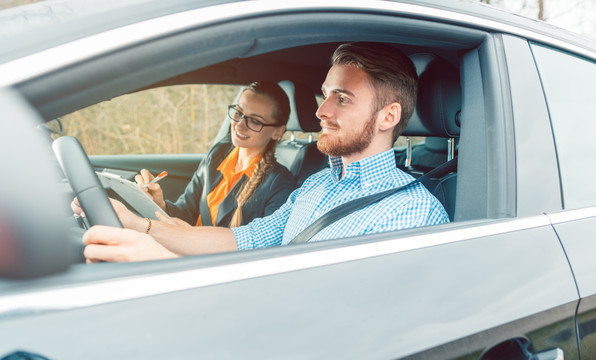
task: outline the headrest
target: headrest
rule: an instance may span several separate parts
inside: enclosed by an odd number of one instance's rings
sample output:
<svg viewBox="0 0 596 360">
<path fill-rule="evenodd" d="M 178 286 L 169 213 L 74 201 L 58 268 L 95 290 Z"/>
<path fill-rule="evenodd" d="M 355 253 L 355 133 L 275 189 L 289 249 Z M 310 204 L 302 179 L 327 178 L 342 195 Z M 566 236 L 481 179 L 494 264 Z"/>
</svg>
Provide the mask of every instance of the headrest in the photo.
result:
<svg viewBox="0 0 596 360">
<path fill-rule="evenodd" d="M 427 137 L 425 140 L 425 148 L 432 152 L 443 153 L 447 154 L 448 150 L 448 140 L 447 138 L 439 137 Z"/>
<path fill-rule="evenodd" d="M 282 89 L 286 92 L 290 101 L 290 107 L 291 111 L 287 126 L 287 131 L 317 132 L 321 131 L 320 123 L 315 114 L 318 108 L 314 92 L 309 91 L 306 87 L 299 84 L 296 84 L 288 80 L 285 80 L 278 83 Z"/>
<path fill-rule="evenodd" d="M 458 69 L 442 59 L 437 57 L 430 59 L 426 55 L 425 60 L 431 60 L 426 63 L 412 59 L 420 72 L 419 78 L 418 95 L 416 108 L 409 121 L 407 126 L 402 135 L 407 136 L 448 137 L 459 137 L 460 132 L 459 115 L 461 108 L 461 89 Z"/>
</svg>

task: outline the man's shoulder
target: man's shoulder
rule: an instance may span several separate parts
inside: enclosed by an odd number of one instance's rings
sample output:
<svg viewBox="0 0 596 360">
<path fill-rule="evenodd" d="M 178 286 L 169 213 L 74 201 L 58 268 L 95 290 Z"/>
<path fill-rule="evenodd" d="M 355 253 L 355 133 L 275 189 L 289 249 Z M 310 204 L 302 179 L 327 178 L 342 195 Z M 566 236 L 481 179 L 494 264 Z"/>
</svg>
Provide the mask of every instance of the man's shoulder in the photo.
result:
<svg viewBox="0 0 596 360">
<path fill-rule="evenodd" d="M 327 180 L 331 180 L 331 169 L 329 168 L 325 168 L 309 176 L 303 183 L 301 187 L 306 188 L 311 187 L 317 184 L 319 184 L 323 181 Z"/>
</svg>

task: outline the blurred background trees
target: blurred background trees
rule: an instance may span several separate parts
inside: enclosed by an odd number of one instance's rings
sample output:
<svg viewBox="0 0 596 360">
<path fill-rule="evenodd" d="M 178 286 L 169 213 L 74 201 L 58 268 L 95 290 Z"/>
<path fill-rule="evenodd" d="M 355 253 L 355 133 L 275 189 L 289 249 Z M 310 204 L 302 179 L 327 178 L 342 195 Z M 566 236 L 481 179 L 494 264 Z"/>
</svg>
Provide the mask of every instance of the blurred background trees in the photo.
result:
<svg viewBox="0 0 596 360">
<path fill-rule="evenodd" d="M 518 14 L 527 17 L 540 20 L 568 30 L 592 39 L 596 41 L 596 1 L 592 0 L 479 0 L 480 2 Z"/>
</svg>

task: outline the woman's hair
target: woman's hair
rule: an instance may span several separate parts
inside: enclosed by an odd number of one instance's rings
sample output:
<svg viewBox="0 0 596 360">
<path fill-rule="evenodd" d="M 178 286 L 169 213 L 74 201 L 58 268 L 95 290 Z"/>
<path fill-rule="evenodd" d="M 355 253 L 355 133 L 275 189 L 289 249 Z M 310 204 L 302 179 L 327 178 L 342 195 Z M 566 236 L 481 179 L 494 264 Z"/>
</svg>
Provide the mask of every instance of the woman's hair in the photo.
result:
<svg viewBox="0 0 596 360">
<path fill-rule="evenodd" d="M 267 174 L 276 161 L 275 156 L 275 152 L 277 140 L 271 139 L 267 145 L 257 166 L 253 174 L 243 187 L 237 198 L 237 207 L 230 223 L 229 227 L 236 227 L 242 225 L 242 208 L 247 202 L 264 180 Z M 276 122 L 279 126 L 283 126 L 287 124 L 290 112 L 290 107 L 288 98 L 284 90 L 276 83 L 265 81 L 257 81 L 247 86 L 244 91 L 251 91 L 257 94 L 269 97 L 274 102 L 273 116 Z"/>
</svg>

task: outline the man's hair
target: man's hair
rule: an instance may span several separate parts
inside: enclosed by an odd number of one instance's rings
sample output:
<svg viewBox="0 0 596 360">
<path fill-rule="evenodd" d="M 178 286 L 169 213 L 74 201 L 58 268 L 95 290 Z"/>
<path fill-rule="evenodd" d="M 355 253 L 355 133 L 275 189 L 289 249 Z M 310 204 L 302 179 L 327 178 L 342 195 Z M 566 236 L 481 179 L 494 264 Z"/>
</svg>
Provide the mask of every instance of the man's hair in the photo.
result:
<svg viewBox="0 0 596 360">
<path fill-rule="evenodd" d="M 332 58 L 332 65 L 352 65 L 362 70 L 369 75 L 376 95 L 373 111 L 377 112 L 390 103 L 396 102 L 400 104 L 402 109 L 400 122 L 395 127 L 393 133 L 394 143 L 406 127 L 415 107 L 418 88 L 418 78 L 415 66 L 409 58 L 400 50 L 389 44 L 366 42 L 354 42 L 341 45 L 335 51 Z"/>
<path fill-rule="evenodd" d="M 255 93 L 269 97 L 273 102 L 275 106 L 273 113 L 274 120 L 280 125 L 286 125 L 288 121 L 290 112 L 290 106 L 288 97 L 286 93 L 277 83 L 266 81 L 256 81 L 247 86 L 244 91 L 250 90 Z"/>
</svg>

